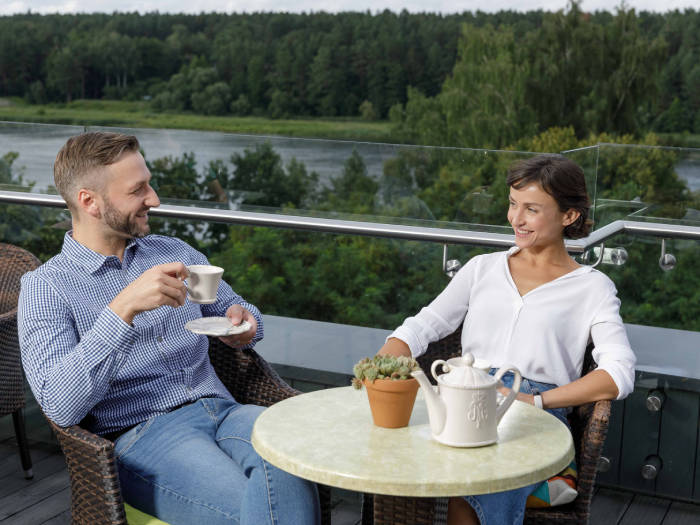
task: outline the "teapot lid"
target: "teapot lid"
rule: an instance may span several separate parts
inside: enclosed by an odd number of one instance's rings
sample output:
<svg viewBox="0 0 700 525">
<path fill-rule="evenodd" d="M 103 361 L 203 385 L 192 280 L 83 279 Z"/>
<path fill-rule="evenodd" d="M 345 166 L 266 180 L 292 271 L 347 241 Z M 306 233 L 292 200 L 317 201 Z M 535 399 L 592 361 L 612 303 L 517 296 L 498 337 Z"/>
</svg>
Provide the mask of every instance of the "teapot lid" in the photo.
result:
<svg viewBox="0 0 700 525">
<path fill-rule="evenodd" d="M 473 367 L 474 362 L 474 358 L 471 353 L 467 353 L 459 359 L 457 366 L 451 366 L 448 372 L 439 376 L 438 379 L 446 385 L 459 387 L 474 388 L 491 387 L 495 382 L 494 378 L 486 372 L 480 369 Z"/>
</svg>

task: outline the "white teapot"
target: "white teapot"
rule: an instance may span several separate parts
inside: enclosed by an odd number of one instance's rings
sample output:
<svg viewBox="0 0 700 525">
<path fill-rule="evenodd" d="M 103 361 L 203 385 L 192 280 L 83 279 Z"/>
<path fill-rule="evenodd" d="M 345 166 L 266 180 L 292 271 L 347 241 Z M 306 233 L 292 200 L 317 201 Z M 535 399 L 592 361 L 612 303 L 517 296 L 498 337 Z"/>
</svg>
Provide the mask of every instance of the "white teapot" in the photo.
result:
<svg viewBox="0 0 700 525">
<path fill-rule="evenodd" d="M 443 360 L 437 360 L 432 363 L 431 373 L 438 383 L 436 391 L 430 383 L 427 377 L 421 370 L 414 371 L 410 374 L 417 379 L 423 391 L 428 411 L 432 436 L 437 442 L 456 447 L 477 447 L 494 443 L 498 440 L 497 426 L 503 416 L 515 399 L 521 383 L 521 375 L 518 369 L 513 366 L 505 366 L 499 369 L 493 377 L 483 370 L 473 366 L 474 358 L 470 352 L 461 357 L 450 359 L 449 363 Z M 508 371 L 513 371 L 515 378 L 512 392 L 498 404 L 497 386 L 501 377 Z M 435 369 L 441 365 L 445 373 L 438 376 Z"/>
</svg>

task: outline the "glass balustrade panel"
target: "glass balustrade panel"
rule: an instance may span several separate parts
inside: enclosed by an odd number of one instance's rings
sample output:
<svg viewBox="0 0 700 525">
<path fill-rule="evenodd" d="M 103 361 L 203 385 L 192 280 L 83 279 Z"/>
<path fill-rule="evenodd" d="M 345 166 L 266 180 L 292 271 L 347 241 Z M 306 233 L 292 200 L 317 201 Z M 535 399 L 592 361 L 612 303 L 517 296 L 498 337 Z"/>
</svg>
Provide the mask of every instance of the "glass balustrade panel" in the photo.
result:
<svg viewBox="0 0 700 525">
<path fill-rule="evenodd" d="M 10 167 L 9 175 L 0 180 L 4 184 L 20 183 L 39 193 L 53 193 L 53 163 L 56 154 L 67 138 L 87 130 L 117 131 L 136 135 L 152 175 L 152 184 L 164 203 L 169 203 L 271 213 L 488 231 L 508 232 L 506 214 L 508 191 L 505 182 L 508 167 L 517 160 L 532 157 L 535 153 L 476 149 L 426 147 L 343 141 L 260 136 L 180 130 L 113 128 L 0 123 L 0 153 Z M 595 176 L 588 163 L 585 167 L 592 188 Z"/>
<path fill-rule="evenodd" d="M 670 224 L 700 225 L 700 149 L 620 144 L 602 144 L 598 146 L 596 212 L 597 228 L 619 219 Z"/>
<path fill-rule="evenodd" d="M 534 153 L 406 146 L 179 131 L 120 130 L 138 135 L 162 203 L 270 213 L 503 233 L 512 233 L 506 221 L 507 193 L 505 178 L 509 165 Z M 181 237 L 226 269 L 227 282 L 268 314 L 279 318 L 317 321 L 389 331 L 432 300 L 449 281 L 443 270 L 442 244 L 226 224 L 152 216 L 152 232 Z M 605 144 L 562 153 L 583 167 L 593 205 L 592 214 L 597 229 L 618 219 L 698 226 L 698 150 Z M 667 239 L 662 263 L 661 238 L 617 235 L 606 241 L 598 270 L 610 276 L 618 289 L 624 321 L 630 325 L 697 332 L 700 328 L 698 241 Z M 52 159 L 67 138 L 84 130 L 80 127 L 0 123 L 0 189 L 52 193 Z M 0 241 L 24 246 L 44 260 L 58 252 L 71 220 L 66 210 L 0 203 Z M 473 246 L 448 246 L 447 259 L 464 263 L 475 255 L 502 249 Z M 591 265 L 601 253 L 597 247 L 576 260 Z"/>
</svg>

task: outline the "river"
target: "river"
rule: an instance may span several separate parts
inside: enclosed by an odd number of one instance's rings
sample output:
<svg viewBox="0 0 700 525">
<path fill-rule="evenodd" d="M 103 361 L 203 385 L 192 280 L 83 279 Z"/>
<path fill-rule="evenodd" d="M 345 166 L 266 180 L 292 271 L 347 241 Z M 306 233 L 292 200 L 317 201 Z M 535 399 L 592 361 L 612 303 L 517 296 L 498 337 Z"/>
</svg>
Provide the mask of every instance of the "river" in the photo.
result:
<svg viewBox="0 0 700 525">
<path fill-rule="evenodd" d="M 318 172 L 321 181 L 325 182 L 341 173 L 343 164 L 351 155 L 354 148 L 363 157 L 370 175 L 377 178 L 381 175 L 384 161 L 396 156 L 399 146 L 331 140 L 273 137 L 187 130 L 106 128 L 90 127 L 91 130 L 119 131 L 136 135 L 148 160 L 169 156 L 174 157 L 193 152 L 200 170 L 212 160 L 220 159 L 228 162 L 234 153 L 242 154 L 246 148 L 254 149 L 256 145 L 270 142 L 276 152 L 280 155 L 285 166 L 293 157 L 304 163 L 308 171 Z M 53 183 L 53 163 L 57 152 L 69 137 L 83 132 L 85 128 L 77 126 L 67 126 L 0 122 L 0 156 L 11 150 L 20 153 L 14 167 L 23 167 L 25 182 L 34 181 L 36 185 L 34 191 L 43 191 Z"/>
<path fill-rule="evenodd" d="M 328 180 L 340 174 L 344 163 L 355 149 L 362 156 L 370 176 L 378 179 L 382 173 L 384 161 L 396 157 L 400 149 L 412 147 L 370 143 L 331 140 L 257 136 L 216 132 L 140 128 L 139 129 L 90 127 L 90 130 L 106 130 L 126 132 L 137 135 L 148 160 L 166 156 L 180 156 L 193 151 L 200 170 L 212 160 L 219 159 L 228 161 L 235 152 L 241 154 L 247 149 L 269 141 L 285 165 L 293 158 L 304 163 L 308 170 L 317 172 L 322 183 L 327 184 Z M 53 181 L 52 168 L 56 153 L 69 137 L 83 132 L 85 127 L 75 126 L 0 122 L 0 156 L 9 151 L 14 151 L 20 154 L 14 166 L 24 168 L 25 182 L 36 182 L 35 192 L 45 191 Z M 685 180 L 692 191 L 700 190 L 700 149 L 679 150 L 679 159 L 675 167 L 679 176 Z M 514 152 L 493 152 L 493 153 L 512 156 Z M 465 154 L 476 154 L 465 149 Z"/>
</svg>

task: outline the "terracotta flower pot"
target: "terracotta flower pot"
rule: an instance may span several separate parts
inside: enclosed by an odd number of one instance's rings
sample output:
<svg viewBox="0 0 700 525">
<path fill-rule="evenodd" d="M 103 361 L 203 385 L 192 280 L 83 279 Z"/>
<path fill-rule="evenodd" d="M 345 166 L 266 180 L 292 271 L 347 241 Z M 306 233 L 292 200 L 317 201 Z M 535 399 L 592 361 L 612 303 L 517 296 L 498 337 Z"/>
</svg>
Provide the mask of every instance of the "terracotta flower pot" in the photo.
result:
<svg viewBox="0 0 700 525">
<path fill-rule="evenodd" d="M 366 388 L 374 424 L 381 427 L 390 428 L 398 428 L 407 426 L 413 409 L 419 385 L 415 378 L 404 380 L 378 379 L 373 382 L 363 379 L 363 383 Z"/>
</svg>

